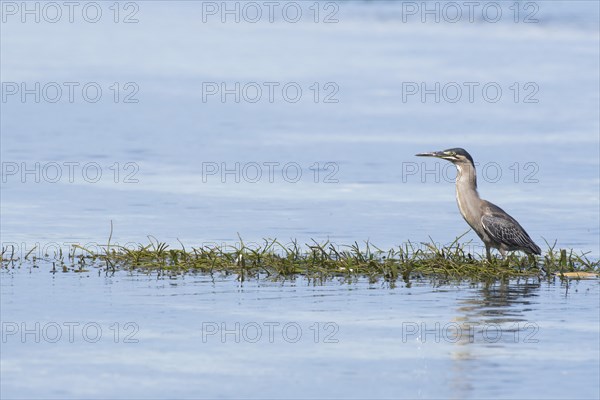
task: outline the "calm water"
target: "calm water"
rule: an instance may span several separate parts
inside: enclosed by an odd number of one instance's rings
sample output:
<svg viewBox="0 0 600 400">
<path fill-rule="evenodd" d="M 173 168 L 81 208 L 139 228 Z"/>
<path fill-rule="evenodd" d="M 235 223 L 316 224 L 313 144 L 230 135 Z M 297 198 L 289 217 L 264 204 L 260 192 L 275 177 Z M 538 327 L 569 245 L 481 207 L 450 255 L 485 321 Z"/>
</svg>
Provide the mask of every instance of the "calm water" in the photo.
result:
<svg viewBox="0 0 600 400">
<path fill-rule="evenodd" d="M 122 273 L 108 277 L 104 275 L 49 274 L 45 265 L 36 270 L 2 271 L 2 398 L 162 398 L 597 398 L 599 394 L 598 281 L 582 281 L 565 284 L 522 280 L 488 286 L 463 284 L 435 286 L 430 282 L 414 282 L 411 287 L 332 282 L 316 287 L 300 279 L 293 282 L 238 282 L 233 278 L 193 276 L 172 280 Z"/>
<path fill-rule="evenodd" d="M 248 244 L 266 238 L 331 241 L 341 245 L 368 240 L 385 249 L 410 241 L 447 243 L 467 230 L 454 201 L 453 170 L 443 163 L 415 158 L 414 153 L 460 146 L 467 148 L 478 163 L 480 193 L 516 217 L 542 248 L 545 240 L 600 257 L 600 190 L 599 7 L 597 2 L 518 2 L 500 2 L 502 14 L 496 23 L 478 10 L 471 23 L 466 16 L 455 24 L 450 13 L 421 23 L 422 12 L 400 2 L 352 2 L 322 3 L 302 2 L 300 21 L 293 23 L 277 8 L 271 24 L 266 8 L 257 23 L 247 22 L 256 14 L 241 14 L 239 23 L 211 8 L 216 3 L 143 1 L 117 11 L 102 2 L 100 21 L 90 24 L 78 10 L 73 21 L 49 22 L 55 14 L 40 14 L 40 22 L 21 18 L 20 9 L 3 8 L 0 41 L 2 186 L 0 193 L 0 231 L 2 247 L 13 246 L 19 255 L 52 253 L 78 242 L 92 248 L 107 241 L 113 220 L 113 244 L 146 242 L 148 234 L 173 245 L 234 244 L 240 234 Z M 513 282 L 503 286 L 414 284 L 410 288 L 331 283 L 313 287 L 300 279 L 294 283 L 238 283 L 232 278 L 189 277 L 173 280 L 121 274 L 111 277 L 50 274 L 48 264 L 2 272 L 2 397 L 391 397 L 558 397 L 598 398 L 599 281 L 574 282 L 569 289 L 559 283 Z M 503 334 L 496 343 L 475 330 L 472 336 L 419 338 L 421 326 L 434 333 L 461 324 L 482 324 Z M 295 344 L 282 337 L 282 326 L 303 331 Z M 86 341 L 97 327 L 103 332 L 96 343 Z M 50 344 L 55 327 L 63 329 L 61 338 Z M 268 339 L 270 322 L 276 323 L 273 342 Z M 480 251 L 476 236 L 470 233 L 465 236 Z M 251 342 L 257 326 L 262 329 L 260 340 Z M 221 340 L 221 327 L 235 331 Z M 135 343 L 122 342 L 135 329 Z M 240 323 L 240 341 L 236 343 L 235 323 Z M 40 327 L 40 343 L 35 342 L 36 321 Z M 69 326 L 74 326 L 74 341 L 68 340 Z M 323 342 L 331 332 L 338 343 Z M 35 331 L 21 338 L 22 327 Z M 535 329 L 534 342 L 524 341 Z"/>
<path fill-rule="evenodd" d="M 452 169 L 444 163 L 414 158 L 416 152 L 462 146 L 468 149 L 479 164 L 480 192 L 518 218 L 537 242 L 550 241 L 599 255 L 599 103 L 597 2 L 539 2 L 538 23 L 514 23 L 508 8 L 499 22 L 419 23 L 420 19 L 403 21 L 401 4 L 342 2 L 336 13 L 337 23 L 315 23 L 307 7 L 299 23 L 221 23 L 221 18 L 202 14 L 201 3 L 140 2 L 135 24 L 114 23 L 110 8 L 99 23 L 21 23 L 11 17 L 2 27 L 2 81 L 40 85 L 40 103 L 32 96 L 7 95 L 2 107 L 2 241 L 24 246 L 107 241 L 110 219 L 116 224 L 113 240 L 121 243 L 145 241 L 148 234 L 172 243 L 233 242 L 239 233 L 247 242 L 268 237 L 331 240 L 341 244 L 368 239 L 385 248 L 410 240 L 448 242 L 468 229 L 455 207 Z M 451 85 L 436 104 L 435 95 L 403 97 L 403 85 L 417 82 L 430 89 L 456 81 L 465 93 L 455 104 Z M 223 83 L 231 91 L 240 83 L 239 104 L 233 96 L 206 95 L 206 84 Z M 290 82 L 301 88 L 303 94 L 295 104 L 282 94 L 282 87 Z M 495 102 L 485 99 L 481 88 L 487 84 L 499 87 L 503 95 Z M 85 98 L 81 88 L 92 81 L 104 93 L 95 104 L 93 88 Z M 65 92 L 55 104 L 53 86 L 41 87 L 55 81 Z M 263 96 L 253 104 L 254 95 L 251 82 L 263 88 Z M 70 104 L 67 82 L 79 83 Z M 465 81 L 477 86 L 471 103 Z M 270 103 L 267 82 L 277 89 Z"/>
</svg>

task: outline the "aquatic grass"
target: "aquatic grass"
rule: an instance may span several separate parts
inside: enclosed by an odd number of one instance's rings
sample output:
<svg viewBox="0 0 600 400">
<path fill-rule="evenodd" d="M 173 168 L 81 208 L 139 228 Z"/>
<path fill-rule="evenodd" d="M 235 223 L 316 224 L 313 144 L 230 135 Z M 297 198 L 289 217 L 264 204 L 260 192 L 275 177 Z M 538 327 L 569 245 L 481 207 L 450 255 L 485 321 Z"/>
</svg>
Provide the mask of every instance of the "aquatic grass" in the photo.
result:
<svg viewBox="0 0 600 400">
<path fill-rule="evenodd" d="M 111 233 L 103 251 L 95 252 L 75 244 L 66 257 L 61 250 L 51 258 L 54 272 L 88 272 L 92 267 L 111 274 L 118 270 L 135 271 L 165 277 L 172 277 L 192 273 L 235 275 L 241 281 L 252 279 L 292 279 L 297 276 L 303 276 L 318 283 L 338 277 L 350 282 L 365 277 L 371 282 L 383 281 L 393 283 L 399 280 L 409 283 L 412 279 L 433 277 L 443 280 L 464 280 L 483 281 L 524 277 L 539 277 L 569 279 L 597 277 L 600 271 L 600 261 L 588 258 L 588 253 L 577 253 L 572 250 L 556 249 L 556 244 L 547 244 L 548 250 L 540 257 L 512 253 L 504 259 L 496 258 L 490 262 L 481 254 L 473 254 L 469 251 L 471 242 L 460 243 L 461 235 L 448 245 L 440 246 L 433 241 L 419 245 L 409 242 L 388 250 L 383 250 L 368 241 L 361 246 L 358 242 L 345 246 L 336 246 L 329 241 L 321 242 L 313 241 L 302 246 L 295 240 L 285 245 L 275 239 L 264 239 L 262 243 L 248 247 L 240 237 L 237 245 L 185 247 L 180 241 L 180 248 L 174 248 L 152 236 L 148 236 L 149 243 L 139 245 L 134 249 L 111 244 L 112 228 Z M 13 249 L 2 249 L 1 260 L 2 268 L 12 268 L 29 263 L 36 267 L 36 256 L 29 260 L 32 250 L 22 260 L 18 260 Z"/>
</svg>

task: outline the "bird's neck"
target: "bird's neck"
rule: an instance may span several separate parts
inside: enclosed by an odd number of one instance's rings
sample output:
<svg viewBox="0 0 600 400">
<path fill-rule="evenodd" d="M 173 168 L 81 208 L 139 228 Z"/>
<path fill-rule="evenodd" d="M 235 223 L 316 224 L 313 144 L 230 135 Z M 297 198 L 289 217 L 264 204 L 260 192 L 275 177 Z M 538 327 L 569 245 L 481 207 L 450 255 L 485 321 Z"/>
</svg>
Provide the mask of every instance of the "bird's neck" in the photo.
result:
<svg viewBox="0 0 600 400">
<path fill-rule="evenodd" d="M 477 184 L 476 171 L 474 167 L 470 164 L 457 164 L 457 175 L 456 180 L 457 190 L 460 189 L 464 193 L 472 193 L 478 196 L 477 191 Z"/>
<path fill-rule="evenodd" d="M 471 165 L 462 164 L 457 166 L 456 189 L 456 196 L 459 208 L 463 217 L 473 227 L 480 215 L 480 211 L 477 206 L 479 203 L 480 198 L 477 189 L 476 173 L 475 168 Z"/>
</svg>

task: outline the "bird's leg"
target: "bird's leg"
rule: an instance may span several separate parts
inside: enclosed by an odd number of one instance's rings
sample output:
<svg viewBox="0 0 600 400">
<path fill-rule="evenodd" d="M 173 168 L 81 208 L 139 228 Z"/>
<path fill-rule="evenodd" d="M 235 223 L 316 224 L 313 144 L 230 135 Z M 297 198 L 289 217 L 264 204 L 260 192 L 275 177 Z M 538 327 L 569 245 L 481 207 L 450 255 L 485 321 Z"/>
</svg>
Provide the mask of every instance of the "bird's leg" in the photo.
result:
<svg viewBox="0 0 600 400">
<path fill-rule="evenodd" d="M 501 254 L 503 260 L 507 259 L 506 258 L 506 253 L 507 255 L 506 251 L 501 248 L 499 250 Z"/>
<path fill-rule="evenodd" d="M 491 262 L 492 260 L 490 249 L 490 246 L 487 244 L 485 244 L 486 249 L 486 253 L 488 261 Z"/>
</svg>

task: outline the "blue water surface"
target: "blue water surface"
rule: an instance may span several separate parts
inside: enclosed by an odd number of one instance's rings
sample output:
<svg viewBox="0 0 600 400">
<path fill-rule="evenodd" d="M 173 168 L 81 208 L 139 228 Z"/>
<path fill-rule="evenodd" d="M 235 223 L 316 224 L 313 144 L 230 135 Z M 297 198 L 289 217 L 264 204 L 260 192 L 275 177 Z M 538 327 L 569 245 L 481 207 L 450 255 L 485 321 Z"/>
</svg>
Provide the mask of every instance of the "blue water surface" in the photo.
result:
<svg viewBox="0 0 600 400">
<path fill-rule="evenodd" d="M 0 155 L 2 166 L 0 198 L 0 240 L 3 249 L 40 258 L 39 266 L 6 267 L 0 273 L 2 336 L 0 366 L 3 398 L 599 398 L 599 280 L 565 282 L 536 280 L 484 283 L 418 281 L 393 287 L 380 282 L 237 281 L 235 276 L 190 275 L 173 279 L 120 272 L 52 273 L 52 262 L 41 261 L 79 244 L 100 251 L 110 237 L 114 245 L 133 246 L 152 237 L 176 247 L 184 246 L 253 244 L 268 238 L 305 243 L 330 241 L 339 246 L 368 241 L 384 249 L 406 244 L 449 243 L 469 229 L 456 208 L 451 164 L 413 156 L 419 152 L 464 146 L 477 162 L 480 194 L 512 214 L 543 249 L 554 244 L 600 258 L 600 186 L 599 5 L 590 1 L 495 2 L 503 11 L 497 22 L 482 14 L 452 22 L 445 13 L 438 21 L 411 6 L 448 9 L 450 2 L 309 2 L 300 2 L 301 20 L 291 23 L 283 13 L 251 23 L 254 14 L 224 19 L 207 8 L 224 2 L 143 1 L 124 3 L 100 2 L 102 17 L 92 24 L 76 13 L 72 23 L 64 18 L 54 23 L 13 12 L 22 2 L 3 2 L 0 29 Z M 476 235 L 469 231 L 461 240 L 475 253 L 483 251 Z"/>
</svg>

